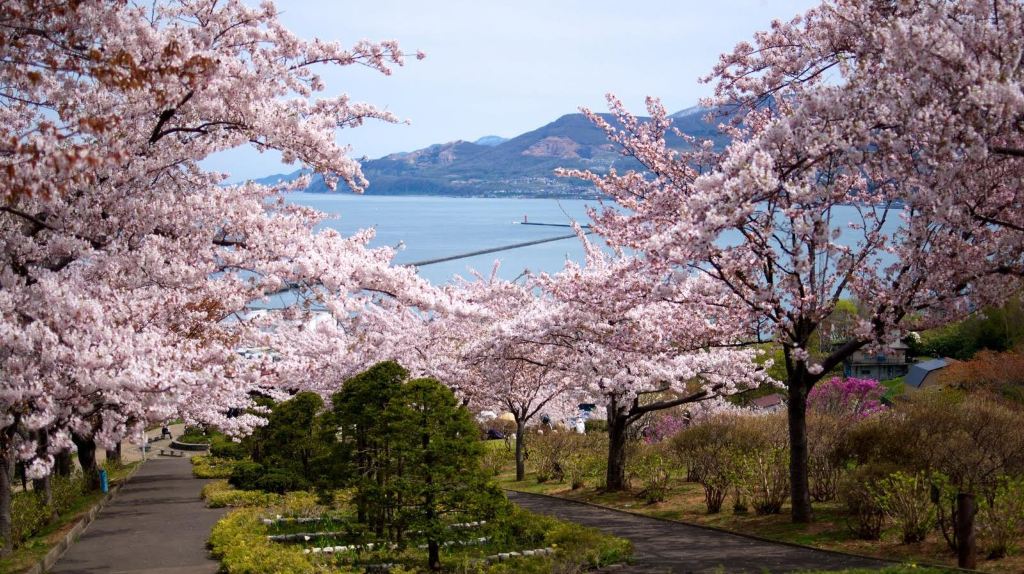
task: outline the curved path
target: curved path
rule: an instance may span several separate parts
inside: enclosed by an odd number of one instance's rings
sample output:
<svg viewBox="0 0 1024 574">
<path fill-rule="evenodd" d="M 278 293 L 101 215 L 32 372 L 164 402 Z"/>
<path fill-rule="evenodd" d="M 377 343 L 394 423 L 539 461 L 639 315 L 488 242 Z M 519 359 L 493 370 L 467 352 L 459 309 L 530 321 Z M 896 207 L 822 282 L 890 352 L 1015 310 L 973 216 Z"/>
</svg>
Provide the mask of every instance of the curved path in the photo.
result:
<svg viewBox="0 0 1024 574">
<path fill-rule="evenodd" d="M 200 499 L 201 487 L 209 481 L 193 479 L 189 458 L 168 458 L 154 457 L 144 463 L 131 479 L 103 509 L 77 542 L 70 547 L 50 572 L 64 574 L 132 573 L 159 574 L 212 574 L 217 572 L 219 563 L 208 557 L 206 542 L 212 527 L 223 513 L 223 509 L 207 509 Z"/>
<path fill-rule="evenodd" d="M 661 520 L 548 496 L 506 491 L 509 499 L 529 510 L 593 527 L 630 540 L 634 546 L 634 563 L 614 572 L 648 574 L 718 572 L 788 572 L 814 569 L 821 570 L 835 570 L 847 568 L 882 568 L 892 563 L 779 543 L 775 543 L 671 521 Z"/>
</svg>

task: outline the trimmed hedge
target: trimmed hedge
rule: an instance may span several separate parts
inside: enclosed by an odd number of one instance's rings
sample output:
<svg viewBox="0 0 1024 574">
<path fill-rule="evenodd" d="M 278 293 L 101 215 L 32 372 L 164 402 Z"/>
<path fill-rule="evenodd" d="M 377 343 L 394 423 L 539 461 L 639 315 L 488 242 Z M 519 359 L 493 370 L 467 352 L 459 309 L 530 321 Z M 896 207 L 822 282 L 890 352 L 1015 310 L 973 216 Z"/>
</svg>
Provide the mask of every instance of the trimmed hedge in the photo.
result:
<svg viewBox="0 0 1024 574">
<path fill-rule="evenodd" d="M 230 513 L 216 524 L 212 530 L 209 541 L 213 556 L 220 560 L 224 571 L 230 574 L 311 574 L 316 570 L 299 546 L 273 543 L 267 539 L 265 526 L 261 523 L 262 509 L 242 509 Z"/>
<path fill-rule="evenodd" d="M 240 443 L 233 442 L 226 440 L 215 438 L 210 447 L 210 454 L 215 457 L 239 460 L 248 457 L 248 450 Z"/>
<path fill-rule="evenodd" d="M 202 490 L 202 497 L 210 508 L 237 507 L 253 507 L 266 506 L 277 503 L 280 499 L 279 495 L 258 490 L 240 490 L 233 488 L 224 479 L 208 483 Z"/>
<path fill-rule="evenodd" d="M 308 481 L 302 477 L 292 472 L 277 470 L 272 470 L 259 477 L 256 484 L 259 490 L 281 494 L 288 492 L 306 490 L 309 486 Z"/>
<path fill-rule="evenodd" d="M 277 468 L 268 468 L 261 464 L 249 461 L 239 461 L 234 464 L 229 476 L 229 483 L 236 488 L 243 490 L 259 490 L 281 494 L 292 491 L 300 491 L 309 488 L 309 481 L 303 477 L 291 471 Z"/>
<path fill-rule="evenodd" d="M 211 455 L 204 455 L 202 456 L 196 456 L 191 459 L 193 466 L 193 474 L 196 478 L 205 479 L 229 479 L 237 461 L 229 459 L 221 458 Z"/>
<path fill-rule="evenodd" d="M 258 480 L 266 473 L 265 467 L 261 464 L 249 461 L 243 461 L 235 465 L 231 473 L 228 481 L 230 485 L 242 490 L 258 490 Z"/>
</svg>

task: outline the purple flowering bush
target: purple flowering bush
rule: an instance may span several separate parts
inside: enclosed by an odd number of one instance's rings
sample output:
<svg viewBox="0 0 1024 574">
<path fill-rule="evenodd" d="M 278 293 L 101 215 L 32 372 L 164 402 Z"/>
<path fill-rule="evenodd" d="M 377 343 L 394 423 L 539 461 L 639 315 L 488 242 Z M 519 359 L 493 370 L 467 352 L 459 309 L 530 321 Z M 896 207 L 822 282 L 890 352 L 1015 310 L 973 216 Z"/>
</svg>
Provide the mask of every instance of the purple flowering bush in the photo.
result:
<svg viewBox="0 0 1024 574">
<path fill-rule="evenodd" d="M 842 417 L 851 416 L 856 419 L 861 419 L 886 409 L 881 400 L 887 389 L 877 381 L 872 379 L 834 377 L 815 386 L 808 395 L 808 406 L 810 410 Z"/>
<path fill-rule="evenodd" d="M 659 413 L 660 416 L 655 416 L 643 433 L 644 442 L 648 444 L 655 444 L 672 437 L 684 430 L 688 425 L 687 419 L 680 413 L 673 409 L 668 412 Z"/>
</svg>

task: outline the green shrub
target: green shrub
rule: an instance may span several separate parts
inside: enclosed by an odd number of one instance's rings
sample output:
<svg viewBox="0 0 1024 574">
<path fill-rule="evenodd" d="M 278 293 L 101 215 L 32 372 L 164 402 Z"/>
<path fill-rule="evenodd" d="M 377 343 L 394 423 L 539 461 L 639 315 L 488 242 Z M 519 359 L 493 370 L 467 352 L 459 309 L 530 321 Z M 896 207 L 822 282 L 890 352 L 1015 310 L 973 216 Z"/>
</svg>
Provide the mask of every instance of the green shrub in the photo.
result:
<svg viewBox="0 0 1024 574">
<path fill-rule="evenodd" d="M 51 476 L 51 501 L 52 507 L 56 513 L 61 514 L 73 507 L 86 491 L 86 486 L 84 478 L 80 472 L 77 471 L 70 476 L 64 476 L 56 475 Z"/>
<path fill-rule="evenodd" d="M 329 509 L 319 504 L 317 495 L 311 492 L 305 491 L 296 491 L 286 493 L 280 503 L 278 510 L 281 515 L 291 517 L 318 517 L 329 513 Z"/>
<path fill-rule="evenodd" d="M 15 547 L 22 545 L 25 541 L 36 534 L 48 524 L 52 511 L 43 503 L 43 499 L 32 491 L 16 493 L 12 498 L 11 506 L 12 532 L 12 542 Z"/>
<path fill-rule="evenodd" d="M 236 464 L 232 470 L 229 479 L 229 484 L 241 490 L 255 490 L 259 488 L 258 484 L 260 479 L 266 472 L 265 467 L 261 464 L 253 462 L 244 461 Z"/>
<path fill-rule="evenodd" d="M 239 460 L 248 457 L 248 450 L 240 443 L 232 442 L 228 440 L 217 440 L 211 443 L 210 454 L 215 457 Z"/>
<path fill-rule="evenodd" d="M 22 545 L 30 538 L 38 534 L 49 525 L 52 517 L 66 512 L 76 505 L 86 493 L 84 479 L 79 471 L 69 477 L 55 475 L 51 476 L 51 502 L 49 506 L 44 503 L 42 497 L 31 491 L 13 493 L 11 504 L 12 532 L 12 546 L 17 547 Z"/>
<path fill-rule="evenodd" d="M 582 487 L 586 479 L 600 477 L 604 474 L 607 449 L 607 435 L 599 433 L 591 435 L 585 435 L 570 431 L 550 431 L 543 434 L 531 435 L 530 443 L 531 447 L 528 460 L 529 467 L 536 475 L 538 482 L 545 482 L 549 480 L 563 481 L 568 479 L 574 488 Z"/>
<path fill-rule="evenodd" d="M 545 539 L 547 545 L 556 548 L 558 556 L 567 562 L 583 565 L 589 569 L 625 562 L 633 552 L 632 544 L 628 540 L 601 533 L 599 530 L 572 523 L 558 521 L 547 533 Z"/>
<path fill-rule="evenodd" d="M 202 490 L 201 496 L 210 508 L 267 506 L 280 501 L 280 495 L 264 492 L 260 490 L 240 490 L 232 488 L 227 481 L 219 480 L 207 484 Z"/>
<path fill-rule="evenodd" d="M 913 543 L 923 541 L 928 533 L 936 525 L 936 510 L 931 500 L 931 484 L 924 473 L 907 474 L 901 471 L 892 474 L 880 481 L 874 489 L 874 496 L 880 508 L 900 525 L 903 543 Z"/>
<path fill-rule="evenodd" d="M 211 435 L 201 426 L 193 426 L 186 426 L 182 434 L 175 438 L 176 442 L 195 444 L 207 444 L 211 442 Z"/>
<path fill-rule="evenodd" d="M 631 482 L 635 481 L 639 485 L 641 498 L 648 504 L 664 501 L 667 498 L 671 476 L 671 466 L 662 449 L 657 445 L 643 445 L 630 457 L 627 469 L 631 477 Z"/>
<path fill-rule="evenodd" d="M 597 433 L 607 433 L 607 420 L 602 418 L 591 418 L 584 421 L 584 426 L 586 434 Z"/>
<path fill-rule="evenodd" d="M 517 558 L 485 565 L 468 564 L 456 570 L 459 572 L 471 572 L 475 574 L 549 574 L 553 572 L 561 572 L 552 557 Z M 395 574 L 396 570 L 390 570 L 391 574 Z"/>
<path fill-rule="evenodd" d="M 746 497 L 733 485 L 738 476 L 736 470 L 738 452 L 734 443 L 734 429 L 735 417 L 721 416 L 689 427 L 677 434 L 668 441 L 670 450 L 679 463 L 687 469 L 687 479 L 700 484 L 704 488 L 706 510 L 710 514 L 719 513 L 728 492 L 732 487 L 737 493 L 737 503 L 745 509 L 745 505 L 741 504 Z"/>
<path fill-rule="evenodd" d="M 891 474 L 891 467 L 876 465 L 866 465 L 856 469 L 844 478 L 841 482 L 838 489 L 838 499 L 844 503 L 848 512 L 846 525 L 856 537 L 866 540 L 879 540 L 885 523 L 885 513 L 875 496 L 879 481 Z"/>
<path fill-rule="evenodd" d="M 850 415 L 839 415 L 819 410 L 808 412 L 807 423 L 807 435 L 809 455 L 808 470 L 810 493 L 813 500 L 817 502 L 828 502 L 836 499 L 844 463 L 841 446 L 845 441 L 853 420 Z"/>
<path fill-rule="evenodd" d="M 570 442 L 574 437 L 571 433 L 551 431 L 545 433 L 536 433 L 531 435 L 530 446 L 527 461 L 529 467 L 534 472 L 537 483 L 543 483 L 552 480 L 560 481 L 565 477 L 560 461 L 573 448 Z"/>
<path fill-rule="evenodd" d="M 789 495 L 789 471 L 788 467 L 789 455 L 785 415 L 768 415 L 764 416 L 736 417 L 734 432 L 736 433 L 734 445 L 738 450 L 735 483 L 749 500 L 757 515 L 778 514 Z"/>
<path fill-rule="evenodd" d="M 495 522 L 491 538 L 498 546 L 521 549 L 552 547 L 556 549 L 555 559 L 559 564 L 555 565 L 543 560 L 504 563 L 516 566 L 521 569 L 506 569 L 498 565 L 493 565 L 482 571 L 495 573 L 514 572 L 570 572 L 582 566 L 585 570 L 625 562 L 634 551 L 630 542 L 575 523 L 561 521 L 551 517 L 532 513 L 510 504 L 506 511 Z M 536 567 L 549 569 L 527 569 Z"/>
<path fill-rule="evenodd" d="M 533 514 L 508 502 L 505 507 L 493 523 L 492 534 L 492 540 L 496 545 L 510 547 L 517 545 L 533 548 L 543 547 L 546 532 L 555 523 L 555 519 L 545 516 Z"/>
<path fill-rule="evenodd" d="M 602 460 L 595 461 L 593 457 L 585 450 L 580 449 L 568 452 L 560 462 L 560 466 L 563 472 L 564 477 L 569 483 L 572 489 L 575 490 L 585 486 L 587 478 L 599 473 L 601 469 Z"/>
<path fill-rule="evenodd" d="M 253 509 L 241 509 L 230 513 L 213 527 L 209 541 L 213 556 L 220 559 L 223 571 L 229 574 L 312 574 L 316 569 L 299 546 L 273 543 L 267 539 L 265 526 L 260 521 L 261 511 Z"/>
<path fill-rule="evenodd" d="M 213 479 L 230 478 L 236 464 L 236 460 L 221 458 L 211 455 L 209 456 L 196 456 L 192 458 L 193 474 L 196 478 L 205 479 Z"/>
<path fill-rule="evenodd" d="M 309 484 L 307 480 L 297 474 L 283 470 L 272 469 L 258 478 L 256 485 L 259 490 L 281 494 L 291 491 L 304 490 L 308 488 Z"/>
<path fill-rule="evenodd" d="M 990 558 L 995 559 L 1011 554 L 1016 550 L 1015 542 L 1024 537 L 1024 477 L 1002 477 L 990 497 L 981 497 L 977 518 L 980 534 Z"/>
<path fill-rule="evenodd" d="M 503 441 L 489 441 L 484 443 L 485 447 L 481 459 L 481 467 L 488 476 L 497 476 L 512 459 L 511 454 Z"/>
</svg>

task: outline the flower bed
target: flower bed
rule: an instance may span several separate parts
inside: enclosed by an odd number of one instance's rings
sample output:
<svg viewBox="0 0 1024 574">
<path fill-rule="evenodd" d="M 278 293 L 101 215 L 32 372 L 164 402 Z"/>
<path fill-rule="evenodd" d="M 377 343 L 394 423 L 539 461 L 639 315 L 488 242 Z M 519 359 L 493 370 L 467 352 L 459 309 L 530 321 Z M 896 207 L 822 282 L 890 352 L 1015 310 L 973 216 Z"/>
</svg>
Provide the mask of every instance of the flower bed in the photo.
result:
<svg viewBox="0 0 1024 574">
<path fill-rule="evenodd" d="M 349 509 L 310 508 L 310 493 L 291 493 L 266 506 L 237 509 L 230 513 L 214 527 L 209 543 L 227 573 L 260 574 L 264 573 L 363 572 L 369 567 L 392 572 L 420 572 L 424 562 L 425 552 L 421 541 L 412 536 L 400 545 L 370 540 L 371 535 L 352 521 L 340 519 L 337 512 Z M 530 513 L 509 505 L 499 518 L 490 522 L 476 521 L 474 525 L 454 524 L 452 540 L 442 544 L 441 557 L 445 571 L 502 574 L 571 571 L 625 562 L 633 551 L 629 542 L 577 525 Z M 304 527 L 316 522 L 317 517 L 307 515 L 314 511 L 331 512 L 324 524 L 351 526 L 326 532 L 280 532 Z M 297 510 L 304 516 L 288 516 Z M 218 487 L 217 494 L 231 491 Z"/>
</svg>

